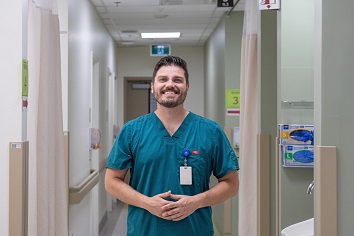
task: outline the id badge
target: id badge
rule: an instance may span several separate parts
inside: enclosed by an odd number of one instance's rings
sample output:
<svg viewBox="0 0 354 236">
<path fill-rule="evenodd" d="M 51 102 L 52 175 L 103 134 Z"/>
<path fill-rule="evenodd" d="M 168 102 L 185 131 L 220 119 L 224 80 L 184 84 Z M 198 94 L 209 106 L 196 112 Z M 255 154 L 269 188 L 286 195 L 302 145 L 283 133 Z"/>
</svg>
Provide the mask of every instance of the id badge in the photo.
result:
<svg viewBox="0 0 354 236">
<path fill-rule="evenodd" d="M 181 166 L 180 169 L 180 184 L 183 185 L 192 185 L 192 167 L 190 166 Z"/>
</svg>

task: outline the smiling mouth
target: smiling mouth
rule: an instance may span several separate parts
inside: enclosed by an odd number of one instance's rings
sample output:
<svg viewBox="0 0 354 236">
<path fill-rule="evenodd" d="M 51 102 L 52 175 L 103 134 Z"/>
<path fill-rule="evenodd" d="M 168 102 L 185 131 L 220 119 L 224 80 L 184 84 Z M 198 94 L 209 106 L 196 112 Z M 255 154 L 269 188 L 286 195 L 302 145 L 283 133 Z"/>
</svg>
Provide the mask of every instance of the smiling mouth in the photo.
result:
<svg viewBox="0 0 354 236">
<path fill-rule="evenodd" d="M 162 94 L 169 95 L 174 95 L 179 93 L 177 91 L 173 91 L 169 90 L 170 91 L 163 91 Z"/>
</svg>

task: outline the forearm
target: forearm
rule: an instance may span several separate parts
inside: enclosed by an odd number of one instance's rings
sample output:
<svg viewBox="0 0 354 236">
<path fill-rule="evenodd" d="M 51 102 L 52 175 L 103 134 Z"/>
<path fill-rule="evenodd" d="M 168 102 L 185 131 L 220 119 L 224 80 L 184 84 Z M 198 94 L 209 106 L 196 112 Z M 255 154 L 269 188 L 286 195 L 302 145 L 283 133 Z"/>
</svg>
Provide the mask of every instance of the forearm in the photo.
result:
<svg viewBox="0 0 354 236">
<path fill-rule="evenodd" d="M 164 218 L 163 213 L 164 213 L 163 206 L 165 206 L 171 202 L 164 199 L 170 196 L 171 192 L 169 191 L 152 196 L 147 196 L 137 191 L 130 186 L 126 182 L 125 184 L 124 180 L 127 170 L 117 170 L 107 169 L 106 172 L 105 182 L 106 190 L 124 203 L 144 209 L 148 211 L 152 214 L 162 218 Z"/>
<path fill-rule="evenodd" d="M 238 174 L 237 171 L 232 171 L 224 177 L 220 179 L 219 180 L 219 181 L 214 187 L 209 190 L 194 196 L 197 203 L 199 209 L 200 208 L 210 206 L 223 202 L 228 199 L 237 194 L 239 186 Z"/>
<path fill-rule="evenodd" d="M 110 181 L 106 181 L 106 190 L 118 199 L 123 202 L 127 204 L 146 209 L 146 206 L 144 205 L 147 201 L 147 196 L 144 195 L 135 190 L 121 179 L 115 178 L 115 179 Z"/>
<path fill-rule="evenodd" d="M 131 205 L 146 209 L 145 203 L 146 203 L 148 197 L 140 193 L 127 184 L 124 180 L 125 177 L 128 170 L 120 170 L 106 169 L 105 181 L 105 185 L 106 191 L 110 193 L 116 197 L 116 198 L 125 203 Z"/>
</svg>

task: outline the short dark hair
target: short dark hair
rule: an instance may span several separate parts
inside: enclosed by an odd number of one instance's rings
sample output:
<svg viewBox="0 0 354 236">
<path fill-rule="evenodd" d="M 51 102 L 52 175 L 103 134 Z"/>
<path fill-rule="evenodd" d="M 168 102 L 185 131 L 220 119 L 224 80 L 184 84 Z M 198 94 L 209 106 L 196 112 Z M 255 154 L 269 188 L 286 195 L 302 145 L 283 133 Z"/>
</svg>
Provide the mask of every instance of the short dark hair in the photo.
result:
<svg viewBox="0 0 354 236">
<path fill-rule="evenodd" d="M 163 66 L 170 66 L 172 65 L 177 66 L 183 69 L 186 80 L 187 85 L 189 85 L 189 75 L 187 67 L 187 63 L 182 59 L 180 57 L 174 56 L 169 55 L 169 56 L 164 57 L 159 60 L 156 65 L 153 72 L 153 81 L 151 82 L 154 82 L 155 77 L 158 70 Z"/>
</svg>

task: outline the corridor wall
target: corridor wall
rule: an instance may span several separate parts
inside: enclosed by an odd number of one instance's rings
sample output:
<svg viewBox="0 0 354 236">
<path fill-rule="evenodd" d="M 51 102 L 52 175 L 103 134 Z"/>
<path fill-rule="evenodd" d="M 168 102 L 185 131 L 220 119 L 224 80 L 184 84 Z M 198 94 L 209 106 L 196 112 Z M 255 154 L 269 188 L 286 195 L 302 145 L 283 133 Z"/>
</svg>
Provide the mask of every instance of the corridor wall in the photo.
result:
<svg viewBox="0 0 354 236">
<path fill-rule="evenodd" d="M 0 190 L 2 193 L 0 196 L 0 204 L 2 207 L 0 214 L 0 235 L 8 235 L 9 231 L 9 181 L 9 142 L 22 141 L 22 100 L 21 93 L 22 89 L 21 78 L 21 66 L 23 55 L 22 36 L 23 24 L 22 20 L 23 0 L 16 0 L 6 3 L 6 7 L 0 8 L 0 28 L 2 35 L 0 46 L 0 52 L 2 56 L 0 60 L 0 76 L 2 84 L 0 87 L 0 93 L 2 98 L 0 101 L 0 107 L 2 114 L 0 125 L 0 184 Z"/>
<path fill-rule="evenodd" d="M 98 160 L 93 161 L 97 163 L 102 163 L 108 155 L 111 145 L 107 139 L 108 127 L 106 116 L 106 110 L 108 106 L 107 87 L 109 72 L 117 74 L 117 69 L 116 44 L 103 25 L 97 13 L 88 0 L 76 0 L 74 1 L 68 1 L 68 55 L 67 59 L 68 73 L 68 112 L 68 130 L 70 134 L 69 184 L 71 186 L 76 186 L 89 176 L 91 167 L 89 145 L 89 137 L 91 100 L 91 76 L 93 64 L 93 57 L 98 62 L 99 66 L 98 71 L 99 101 L 98 128 L 102 132 L 101 149 L 95 150 L 99 153 Z M 91 202 L 92 195 L 88 194 L 80 203 L 69 206 L 69 235 L 95 235 L 99 232 L 90 232 Z M 98 219 L 99 223 L 104 218 L 107 213 L 107 195 L 103 185 L 103 181 L 99 181 L 97 186 L 99 199 Z M 99 178 L 104 179 L 104 171 L 102 171 Z"/>
</svg>

